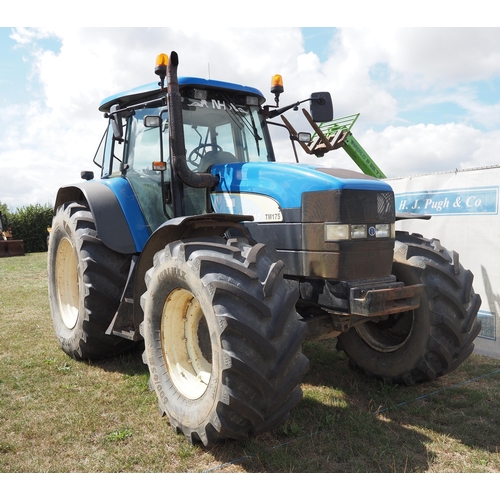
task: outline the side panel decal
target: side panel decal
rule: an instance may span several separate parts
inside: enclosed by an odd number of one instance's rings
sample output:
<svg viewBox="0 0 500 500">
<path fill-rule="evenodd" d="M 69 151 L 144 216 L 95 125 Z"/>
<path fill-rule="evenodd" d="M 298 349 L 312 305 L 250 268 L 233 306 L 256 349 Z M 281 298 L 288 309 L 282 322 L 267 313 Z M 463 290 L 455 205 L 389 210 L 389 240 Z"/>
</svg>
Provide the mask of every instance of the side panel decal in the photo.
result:
<svg viewBox="0 0 500 500">
<path fill-rule="evenodd" d="M 240 215 L 244 214 L 253 216 L 256 222 L 279 222 L 283 221 L 283 217 L 281 209 L 277 201 L 268 196 L 250 193 L 212 193 L 211 196 L 212 205 L 216 213 L 236 214 Z"/>
</svg>

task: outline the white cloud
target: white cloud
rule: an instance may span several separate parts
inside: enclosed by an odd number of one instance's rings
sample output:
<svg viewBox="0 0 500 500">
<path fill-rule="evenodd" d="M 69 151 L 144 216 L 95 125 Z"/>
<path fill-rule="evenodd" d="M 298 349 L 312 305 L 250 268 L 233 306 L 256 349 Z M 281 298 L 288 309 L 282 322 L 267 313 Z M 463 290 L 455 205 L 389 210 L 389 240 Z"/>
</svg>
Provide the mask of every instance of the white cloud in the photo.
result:
<svg viewBox="0 0 500 500">
<path fill-rule="evenodd" d="M 403 79 L 408 86 L 412 86 L 412 81 L 417 77 L 420 83 L 427 86 L 434 84 L 445 86 L 462 82 L 485 79 L 500 75 L 500 49 L 498 42 L 500 33 L 497 28 L 440 28 L 406 29 L 399 28 L 391 32 L 387 47 L 389 64 L 399 73 L 407 76 Z"/>
<path fill-rule="evenodd" d="M 362 136 L 362 144 L 385 174 L 389 177 L 396 177 L 433 172 L 458 169 L 463 167 L 465 159 L 471 158 L 478 147 L 477 141 L 481 134 L 478 130 L 461 124 L 429 125 L 420 124 L 415 126 L 405 127 L 388 127 L 380 133 L 370 131 Z"/>
<path fill-rule="evenodd" d="M 369 27 L 343 29 L 339 30 L 337 42 L 333 46 L 338 52 L 336 59 L 343 58 L 345 68 L 348 62 L 352 65 L 365 70 L 377 63 L 386 63 L 392 71 L 391 77 L 394 83 L 416 89 L 425 89 L 434 85 L 445 87 L 459 83 L 486 79 L 500 75 L 500 48 L 498 43 L 500 32 L 498 28 L 382 28 Z"/>
<path fill-rule="evenodd" d="M 338 107 L 343 115 L 361 111 L 364 122 L 382 124 L 397 121 L 398 113 L 404 110 L 421 108 L 429 104 L 453 103 L 462 108 L 467 119 L 486 126 L 498 125 L 496 110 L 489 105 L 482 104 L 473 85 L 489 79 L 500 78 L 500 28 L 383 28 L 366 27 L 339 29 L 330 47 L 330 58 L 323 68 L 326 79 L 330 82 Z"/>
</svg>

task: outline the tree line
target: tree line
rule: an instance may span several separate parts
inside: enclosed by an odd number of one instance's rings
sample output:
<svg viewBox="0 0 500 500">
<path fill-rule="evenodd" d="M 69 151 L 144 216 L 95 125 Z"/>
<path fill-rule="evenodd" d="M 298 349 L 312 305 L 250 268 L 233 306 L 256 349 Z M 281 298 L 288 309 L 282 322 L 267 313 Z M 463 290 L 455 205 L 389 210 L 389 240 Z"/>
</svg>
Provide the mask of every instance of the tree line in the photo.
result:
<svg viewBox="0 0 500 500">
<path fill-rule="evenodd" d="M 12 232 L 13 239 L 24 241 L 24 249 L 25 253 L 43 252 L 47 251 L 47 245 L 48 229 L 52 225 L 53 209 L 49 204 L 44 205 L 38 204 L 21 207 L 13 211 L 8 208 L 8 206 L 0 201 L 0 210 L 6 223 L 6 227 Z"/>
</svg>

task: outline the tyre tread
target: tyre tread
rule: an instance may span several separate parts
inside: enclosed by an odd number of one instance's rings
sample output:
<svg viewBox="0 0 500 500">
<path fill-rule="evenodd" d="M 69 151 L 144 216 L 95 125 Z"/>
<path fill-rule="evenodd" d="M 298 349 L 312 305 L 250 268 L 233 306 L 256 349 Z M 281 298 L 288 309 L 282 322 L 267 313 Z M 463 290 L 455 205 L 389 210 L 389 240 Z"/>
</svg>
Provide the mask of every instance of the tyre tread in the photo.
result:
<svg viewBox="0 0 500 500">
<path fill-rule="evenodd" d="M 224 360 L 221 378 L 223 387 L 210 417 L 196 427 L 185 425 L 171 415 L 167 404 L 162 407 L 169 416 L 172 427 L 182 432 L 189 441 L 201 441 L 206 447 L 225 439 L 245 439 L 284 421 L 301 397 L 300 381 L 307 370 L 309 362 L 300 350 L 307 331 L 306 325 L 301 322 L 295 310 L 298 290 L 292 289 L 283 276 L 284 265 L 279 261 L 274 263 L 267 256 L 264 244 L 251 245 L 243 238 L 226 240 L 214 237 L 201 240 L 177 241 L 168 245 L 154 257 L 154 266 L 168 259 L 180 267 L 190 266 L 198 272 L 201 286 L 210 288 L 213 311 L 220 327 L 219 336 Z M 147 286 L 151 282 L 154 272 L 154 267 L 146 274 Z M 141 299 L 141 306 L 145 309 L 148 300 L 146 292 Z M 142 324 L 141 332 L 148 328 Z"/>
</svg>

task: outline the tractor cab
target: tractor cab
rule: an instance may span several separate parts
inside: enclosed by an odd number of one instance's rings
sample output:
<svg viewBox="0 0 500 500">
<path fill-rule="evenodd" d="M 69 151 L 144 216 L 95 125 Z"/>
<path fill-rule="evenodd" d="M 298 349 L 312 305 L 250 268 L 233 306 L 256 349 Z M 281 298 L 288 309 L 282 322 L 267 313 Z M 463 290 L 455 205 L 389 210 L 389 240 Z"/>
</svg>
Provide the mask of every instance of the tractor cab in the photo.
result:
<svg viewBox="0 0 500 500">
<path fill-rule="evenodd" d="M 103 177 L 123 176 L 127 178 L 138 200 L 151 231 L 167 220 L 176 216 L 197 215 L 211 211 L 206 189 L 199 189 L 184 182 L 172 174 L 170 127 L 171 123 L 167 104 L 158 87 L 151 85 L 149 91 L 141 92 L 139 88 L 111 98 L 101 105 L 101 110 L 109 110 L 110 123 L 94 159 L 95 163 L 102 168 Z M 194 174 L 209 172 L 214 164 L 223 165 L 237 163 L 275 161 L 261 106 L 264 101 L 262 94 L 255 89 L 221 82 L 190 78 L 179 78 L 179 86 L 181 94 L 182 130 L 187 168 Z M 135 95 L 134 101 L 129 104 L 130 97 Z"/>
</svg>

